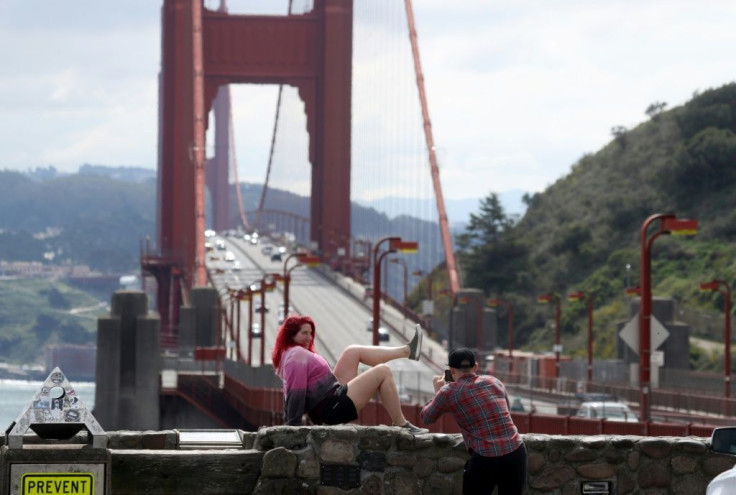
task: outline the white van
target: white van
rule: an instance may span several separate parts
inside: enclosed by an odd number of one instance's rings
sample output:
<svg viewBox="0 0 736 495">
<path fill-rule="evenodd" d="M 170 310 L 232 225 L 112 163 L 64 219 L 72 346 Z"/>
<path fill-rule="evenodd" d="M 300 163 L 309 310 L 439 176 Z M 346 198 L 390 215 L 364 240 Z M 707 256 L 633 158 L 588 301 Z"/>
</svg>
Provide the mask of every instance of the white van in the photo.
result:
<svg viewBox="0 0 736 495">
<path fill-rule="evenodd" d="M 593 419 L 605 419 L 609 421 L 632 422 L 638 422 L 638 418 L 630 409 L 626 404 L 618 402 L 595 401 L 593 402 L 583 402 L 578 409 L 576 416 L 579 417 Z"/>
</svg>

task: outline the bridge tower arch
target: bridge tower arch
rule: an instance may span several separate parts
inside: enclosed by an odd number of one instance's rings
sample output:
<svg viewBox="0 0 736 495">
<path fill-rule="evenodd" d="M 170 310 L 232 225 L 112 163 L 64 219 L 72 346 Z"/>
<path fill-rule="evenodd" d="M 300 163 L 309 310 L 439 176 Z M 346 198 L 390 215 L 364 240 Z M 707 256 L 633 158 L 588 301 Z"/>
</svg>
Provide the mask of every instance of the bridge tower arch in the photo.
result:
<svg viewBox="0 0 736 495">
<path fill-rule="evenodd" d="M 310 237 L 327 257 L 341 248 L 330 241 L 335 238 L 348 239 L 350 235 L 350 158 L 353 0 L 314 0 L 313 11 L 304 14 L 284 16 L 234 15 L 205 9 L 201 0 L 164 0 L 162 11 L 162 57 L 160 78 L 158 184 L 158 252 L 142 254 L 142 268 L 156 277 L 158 288 L 158 305 L 163 335 L 175 336 L 178 328 L 178 302 L 187 303 L 190 288 L 206 283 L 204 240 L 205 131 L 207 114 L 220 87 L 235 83 L 286 84 L 296 87 L 305 105 L 312 176 L 310 215 Z"/>
</svg>

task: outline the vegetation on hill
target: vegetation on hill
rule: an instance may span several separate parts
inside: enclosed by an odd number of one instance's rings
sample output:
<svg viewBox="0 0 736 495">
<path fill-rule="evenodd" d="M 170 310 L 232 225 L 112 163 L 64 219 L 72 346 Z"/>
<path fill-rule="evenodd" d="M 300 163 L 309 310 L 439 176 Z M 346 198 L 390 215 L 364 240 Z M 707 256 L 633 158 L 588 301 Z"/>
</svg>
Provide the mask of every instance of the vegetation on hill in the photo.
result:
<svg viewBox="0 0 736 495">
<path fill-rule="evenodd" d="M 652 285 L 654 295 L 673 298 L 679 303 L 681 318 L 690 319 L 695 333 L 709 333 L 722 341 L 723 325 L 716 320 L 707 328 L 695 323 L 698 311 L 723 312 L 723 295 L 699 292 L 699 283 L 719 278 L 733 285 L 736 278 L 736 197 L 731 192 L 736 181 L 736 83 L 696 95 L 684 106 L 663 112 L 664 103 L 648 113 L 652 119 L 631 130 L 613 128 L 614 139 L 596 154 L 587 154 L 572 166 L 571 172 L 543 192 L 525 198 L 529 209 L 517 224 L 508 218 L 493 192 L 481 202 L 479 213 L 471 215 L 467 234 L 458 240 L 459 256 L 465 286 L 482 288 L 487 296 L 507 298 L 514 304 L 515 344 L 538 350 L 551 350 L 555 335 L 548 325 L 555 312 L 547 305 L 536 304 L 538 294 L 555 293 L 562 297 L 562 337 L 565 353 L 585 353 L 587 322 L 583 303 L 567 303 L 566 294 L 579 291 L 594 295 L 595 355 L 602 358 L 615 358 L 615 324 L 629 318 L 629 303 L 624 293 L 625 285 L 637 286 L 640 260 L 640 229 L 646 218 L 655 213 L 675 213 L 677 217 L 698 219 L 700 232 L 691 240 L 662 235 L 652 246 Z M 719 358 L 693 351 L 693 367 L 717 367 Z M 506 345 L 506 335 L 499 335 L 500 346 Z"/>
<path fill-rule="evenodd" d="M 0 283 L 0 350 L 0 360 L 13 363 L 44 364 L 44 347 L 58 343 L 75 344 L 96 344 L 96 318 L 106 310 L 96 299 L 85 293 L 59 282 L 34 279 L 2 279 Z"/>
<path fill-rule="evenodd" d="M 730 193 L 736 181 L 736 83 L 695 95 L 686 105 L 666 111 L 662 103 L 653 104 L 646 112 L 652 119 L 630 130 L 614 126 L 612 141 L 598 152 L 582 156 L 567 175 L 541 193 L 525 197 L 527 211 L 520 220 L 505 212 L 496 194 L 489 193 L 469 220 L 467 232 L 458 238 L 458 259 L 464 286 L 482 288 L 487 296 L 508 299 L 514 305 L 515 347 L 550 351 L 554 339 L 552 307 L 535 303 L 539 294 L 554 292 L 562 298 L 562 341 L 566 353 L 583 355 L 587 344 L 584 304 L 566 302 L 565 294 L 578 291 L 594 295 L 595 355 L 599 358 L 614 358 L 616 323 L 629 318 L 629 303 L 623 287 L 638 285 L 641 223 L 651 214 L 674 212 L 678 217 L 699 219 L 699 232 L 692 240 L 663 236 L 654 243 L 652 262 L 653 291 L 656 296 L 671 297 L 678 301 L 679 314 L 700 335 L 722 340 L 723 295 L 699 293 L 698 283 L 717 278 L 733 283 L 736 272 L 736 196 Z M 0 170 L 0 259 L 85 264 L 104 273 L 128 272 L 139 267 L 139 241 L 147 236 L 154 238 L 156 182 L 137 169 L 133 177 L 120 167 L 107 176 L 103 167 L 89 166 L 78 174 L 62 176 L 47 169 L 33 175 Z M 0 284 L 0 359 L 31 362 L 43 345 L 62 335 L 66 341 L 88 341 L 95 326 L 68 312 L 68 308 L 87 304 L 68 288 L 37 281 L 37 288 L 15 280 Z M 373 209 L 353 205 L 353 225 L 382 224 L 380 232 L 355 232 L 357 236 L 389 235 L 398 223 L 411 221 L 405 217 L 390 218 Z M 309 209 L 308 199 L 282 191 L 270 191 L 266 206 L 299 214 Z M 694 348 L 691 352 L 693 367 L 705 369 L 721 366 L 718 357 Z M 438 235 L 436 225 L 416 220 L 416 237 L 422 245 L 441 245 L 428 239 Z M 254 210 L 260 197 L 261 185 L 241 184 L 246 210 Z M 418 309 L 429 288 L 427 278 L 409 296 L 409 302 Z M 442 266 L 433 270 L 433 290 L 437 296 L 446 280 Z M 446 315 L 452 300 L 435 296 L 435 314 Z M 239 223 L 234 194 L 230 195 L 233 226 Z M 702 325 L 702 311 L 714 315 L 709 325 Z M 506 332 L 499 332 L 499 345 L 506 345 Z"/>
</svg>

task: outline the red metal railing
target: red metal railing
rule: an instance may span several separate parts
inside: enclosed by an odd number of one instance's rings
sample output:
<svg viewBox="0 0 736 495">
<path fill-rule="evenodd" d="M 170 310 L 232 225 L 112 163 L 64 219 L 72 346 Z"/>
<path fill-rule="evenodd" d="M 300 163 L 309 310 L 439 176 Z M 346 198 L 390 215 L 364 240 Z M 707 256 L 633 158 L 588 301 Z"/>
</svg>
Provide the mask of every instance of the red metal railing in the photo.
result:
<svg viewBox="0 0 736 495">
<path fill-rule="evenodd" d="M 236 411 L 241 419 L 255 428 L 259 426 L 271 426 L 283 424 L 283 397 L 281 389 L 251 387 L 229 376 L 224 375 L 224 387 L 218 391 L 212 378 L 196 380 L 187 379 L 180 375 L 178 389 L 182 395 L 199 404 L 203 411 L 213 416 L 212 410 L 222 409 L 224 404 Z M 685 423 L 619 422 L 566 416 L 531 413 L 511 413 L 514 422 L 521 433 L 537 433 L 559 435 L 627 435 L 650 436 L 711 436 L 714 425 Z M 420 418 L 421 404 L 402 404 L 402 411 L 407 419 L 417 425 L 427 427 L 432 433 L 459 433 L 460 430 L 451 415 L 445 414 L 433 425 L 424 425 Z M 372 401 L 360 412 L 357 423 L 363 425 L 391 425 L 391 419 L 380 402 Z M 219 418 L 220 423 L 226 418 Z"/>
</svg>

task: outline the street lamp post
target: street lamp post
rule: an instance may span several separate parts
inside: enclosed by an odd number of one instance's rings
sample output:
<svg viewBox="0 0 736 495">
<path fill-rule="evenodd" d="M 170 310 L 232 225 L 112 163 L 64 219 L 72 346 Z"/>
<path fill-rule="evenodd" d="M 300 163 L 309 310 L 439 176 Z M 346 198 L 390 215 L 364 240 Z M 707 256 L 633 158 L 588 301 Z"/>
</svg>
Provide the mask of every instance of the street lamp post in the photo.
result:
<svg viewBox="0 0 736 495">
<path fill-rule="evenodd" d="M 555 357 L 555 378 L 559 378 L 560 372 L 560 355 L 561 351 L 560 338 L 560 298 L 557 294 L 549 293 L 550 294 L 545 294 L 538 297 L 538 302 L 543 303 L 548 303 L 553 302 L 555 305 L 555 343 L 554 347 Z"/>
<path fill-rule="evenodd" d="M 407 242 L 396 236 L 381 238 L 375 245 L 373 252 L 373 304 L 372 341 L 373 345 L 379 345 L 379 337 L 378 333 L 380 314 L 380 297 L 381 293 L 380 286 L 380 280 L 381 263 L 384 257 L 390 253 L 399 252 L 409 253 L 410 252 L 416 252 L 418 248 L 418 242 Z M 388 250 L 379 254 L 379 249 L 384 242 L 389 242 Z"/>
<path fill-rule="evenodd" d="M 728 283 L 722 280 L 713 280 L 709 282 L 700 284 L 700 289 L 704 291 L 715 292 L 719 292 L 725 296 L 725 305 L 724 309 L 725 317 L 724 340 L 724 377 L 725 397 L 729 400 L 731 393 L 731 325 L 731 320 L 730 316 L 731 310 L 731 289 Z M 726 405 L 726 415 L 730 416 L 730 404 L 727 400 Z M 720 286 L 724 288 L 724 292 L 719 290 Z"/>
<path fill-rule="evenodd" d="M 290 254 L 284 261 L 282 278 L 284 285 L 284 317 L 289 313 L 289 291 L 291 276 L 291 271 L 299 266 L 317 266 L 320 262 L 320 258 L 316 256 L 311 256 L 303 252 Z M 294 258 L 297 258 L 297 263 L 287 269 L 288 261 Z"/>
<path fill-rule="evenodd" d="M 248 301 L 248 330 L 247 334 L 248 338 L 248 350 L 247 365 L 250 366 L 252 361 L 252 330 L 253 308 L 253 291 L 251 287 L 246 287 L 245 289 L 238 292 L 240 301 Z M 240 342 L 239 336 L 236 340 L 236 344 L 239 352 Z M 238 336 L 240 334 L 238 326 Z"/>
<path fill-rule="evenodd" d="M 649 399 L 651 374 L 651 317 L 652 305 L 651 282 L 651 250 L 654 240 L 661 235 L 668 234 L 694 235 L 697 231 L 697 220 L 678 220 L 674 214 L 654 214 L 647 218 L 643 223 L 640 230 L 641 244 L 640 283 L 641 296 L 640 300 L 639 323 L 640 411 L 641 421 L 650 421 L 650 403 Z M 652 235 L 648 236 L 648 228 L 657 220 L 659 224 L 659 230 Z"/>
<path fill-rule="evenodd" d="M 513 373 L 513 307 L 510 301 L 506 300 L 496 299 L 491 299 L 487 301 L 488 305 L 492 307 L 496 307 L 502 304 L 506 306 L 507 310 L 508 326 L 508 342 L 509 350 L 508 348 L 509 364 L 509 373 Z"/>
<path fill-rule="evenodd" d="M 273 291 L 275 287 L 277 279 L 282 276 L 279 274 L 265 274 L 261 280 L 257 291 L 260 295 L 260 326 L 261 330 L 260 345 L 260 364 L 262 367 L 265 363 L 265 315 L 266 311 L 265 298 L 265 293 Z"/>
<path fill-rule="evenodd" d="M 588 356 L 587 376 L 587 380 L 589 384 L 593 381 L 593 295 L 587 296 L 587 299 L 584 292 L 578 291 L 579 292 L 572 293 L 568 295 L 568 301 L 578 301 L 585 300 L 586 304 L 588 319 L 588 328 L 587 333 L 588 341 L 587 358 Z"/>
<path fill-rule="evenodd" d="M 388 263 L 400 264 L 403 268 L 403 299 L 402 303 L 403 309 L 403 319 L 402 332 L 405 326 L 407 315 L 407 305 L 408 283 L 408 272 L 406 260 L 402 258 L 391 258 Z"/>
</svg>

